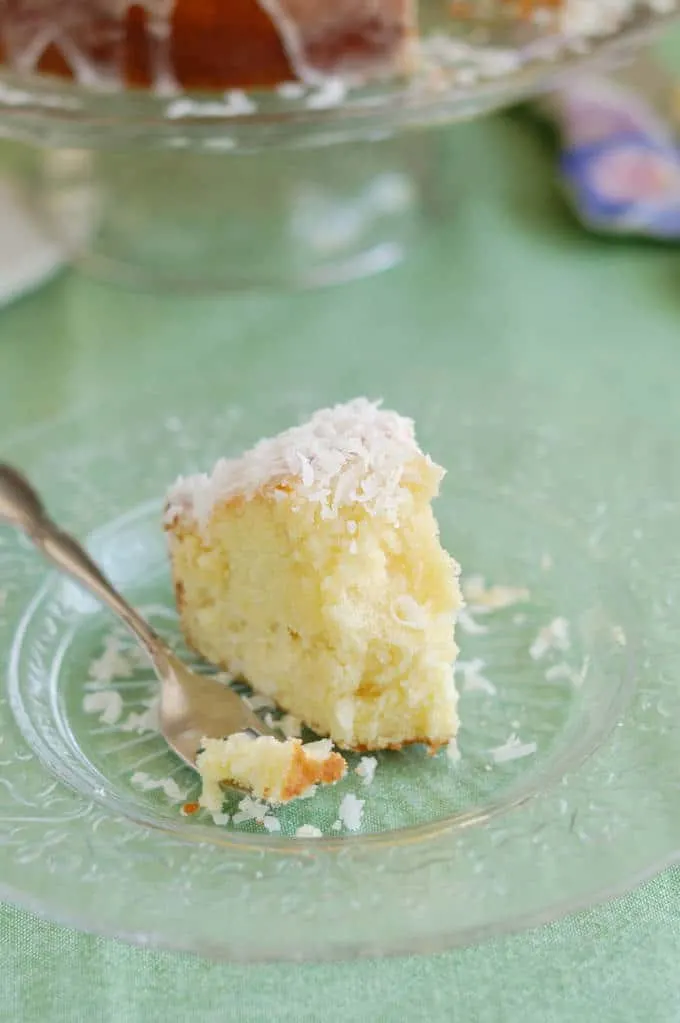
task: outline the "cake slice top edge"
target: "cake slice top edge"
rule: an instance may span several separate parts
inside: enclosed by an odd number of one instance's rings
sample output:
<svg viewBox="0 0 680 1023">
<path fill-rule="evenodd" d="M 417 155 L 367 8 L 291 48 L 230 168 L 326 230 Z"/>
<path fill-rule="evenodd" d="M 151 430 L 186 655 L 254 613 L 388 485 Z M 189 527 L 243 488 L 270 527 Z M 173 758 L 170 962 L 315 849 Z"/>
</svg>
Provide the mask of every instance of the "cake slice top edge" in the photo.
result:
<svg viewBox="0 0 680 1023">
<path fill-rule="evenodd" d="M 211 472 L 178 478 L 167 495 L 166 524 L 171 525 L 177 518 L 188 517 L 203 525 L 207 524 L 216 506 L 238 498 L 248 500 L 264 492 L 280 499 L 292 494 L 300 500 L 319 504 L 324 517 L 336 517 L 340 508 L 361 505 L 367 514 L 396 522 L 410 487 L 423 487 L 429 500 L 436 495 L 446 471 L 421 450 L 416 439 L 413 420 L 382 408 L 382 402 L 360 397 L 346 403 L 319 410 L 306 423 L 260 441 L 239 458 L 219 459 Z"/>
</svg>

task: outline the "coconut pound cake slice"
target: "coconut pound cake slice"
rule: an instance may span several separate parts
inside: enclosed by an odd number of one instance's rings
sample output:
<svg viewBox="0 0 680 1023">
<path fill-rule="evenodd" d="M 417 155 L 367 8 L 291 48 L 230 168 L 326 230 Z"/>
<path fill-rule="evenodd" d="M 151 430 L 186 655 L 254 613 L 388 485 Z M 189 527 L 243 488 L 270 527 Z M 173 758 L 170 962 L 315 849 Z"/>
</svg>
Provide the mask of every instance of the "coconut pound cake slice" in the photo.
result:
<svg viewBox="0 0 680 1023">
<path fill-rule="evenodd" d="M 211 474 L 179 479 L 167 497 L 166 524 L 178 608 L 186 642 L 206 659 L 241 678 L 341 748 L 366 751 L 424 742 L 434 749 L 454 738 L 458 725 L 453 670 L 457 649 L 454 639 L 455 616 L 462 603 L 456 562 L 443 550 L 431 504 L 444 473 L 417 445 L 412 421 L 363 398 L 316 413 L 308 423 L 261 442 L 239 459 L 218 461 Z"/>
</svg>

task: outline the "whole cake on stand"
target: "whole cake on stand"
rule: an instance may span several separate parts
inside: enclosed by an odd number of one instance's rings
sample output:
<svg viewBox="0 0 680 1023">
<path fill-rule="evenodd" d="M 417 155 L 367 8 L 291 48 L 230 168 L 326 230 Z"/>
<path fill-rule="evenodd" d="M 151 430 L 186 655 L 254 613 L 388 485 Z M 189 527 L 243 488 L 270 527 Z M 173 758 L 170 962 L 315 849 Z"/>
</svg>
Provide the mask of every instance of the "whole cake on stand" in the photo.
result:
<svg viewBox="0 0 680 1023">
<path fill-rule="evenodd" d="M 381 270 L 399 261 L 418 235 L 425 199 L 437 168 L 437 135 L 421 133 L 416 146 L 402 128 L 466 119 L 510 103 L 552 83 L 570 67 L 635 46 L 675 16 L 678 0 L 278 0 L 4 0 L 0 4 L 0 131 L 36 145 L 35 172 L 29 176 L 32 202 L 74 259 L 96 273 L 133 282 L 181 287 L 240 288 L 258 284 L 317 285 Z"/>
</svg>

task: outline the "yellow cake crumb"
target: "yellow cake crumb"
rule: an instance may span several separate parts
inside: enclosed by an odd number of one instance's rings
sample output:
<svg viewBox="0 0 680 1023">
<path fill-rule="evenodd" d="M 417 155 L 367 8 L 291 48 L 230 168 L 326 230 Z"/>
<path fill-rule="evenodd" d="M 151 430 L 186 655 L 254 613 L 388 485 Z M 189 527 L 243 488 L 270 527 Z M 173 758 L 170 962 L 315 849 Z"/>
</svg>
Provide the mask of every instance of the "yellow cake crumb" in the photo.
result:
<svg viewBox="0 0 680 1023">
<path fill-rule="evenodd" d="M 358 400 L 318 412 L 308 423 L 260 443 L 240 459 L 219 462 L 212 473 L 179 480 L 168 497 L 166 524 L 180 620 L 188 644 L 210 661 L 241 677 L 319 734 L 329 736 L 341 748 L 368 751 L 422 741 L 434 748 L 451 741 L 459 727 L 452 667 L 458 651 L 454 639 L 455 616 L 462 605 L 456 562 L 442 549 L 431 504 L 444 473 L 417 445 L 412 422 L 365 399 Z"/>
<path fill-rule="evenodd" d="M 247 733 L 236 733 L 224 739 L 204 738 L 197 762 L 197 768 L 202 780 L 201 806 L 216 813 L 221 809 L 224 796 L 222 785 L 232 783 L 251 792 L 256 797 L 272 804 L 281 804 L 310 794 L 318 784 L 332 784 L 342 779 L 347 771 L 347 764 L 341 755 L 333 752 L 330 739 L 304 744 L 298 738 L 281 741 L 269 736 L 254 737 Z"/>
</svg>

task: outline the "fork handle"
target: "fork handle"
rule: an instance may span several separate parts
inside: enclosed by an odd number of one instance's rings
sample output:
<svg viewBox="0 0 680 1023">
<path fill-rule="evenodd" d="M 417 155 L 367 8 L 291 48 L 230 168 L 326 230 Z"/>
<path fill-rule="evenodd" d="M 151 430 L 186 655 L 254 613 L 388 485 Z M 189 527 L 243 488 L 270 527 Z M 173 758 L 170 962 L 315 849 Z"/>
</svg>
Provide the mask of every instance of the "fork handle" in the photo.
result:
<svg viewBox="0 0 680 1023">
<path fill-rule="evenodd" d="M 148 624 L 117 590 L 79 542 L 71 535 L 61 530 L 50 518 L 39 495 L 24 476 L 9 464 L 0 463 L 0 521 L 20 529 L 41 553 L 60 570 L 66 573 L 95 597 L 110 608 L 139 639 L 153 657 L 157 653 L 163 642 Z"/>
</svg>

